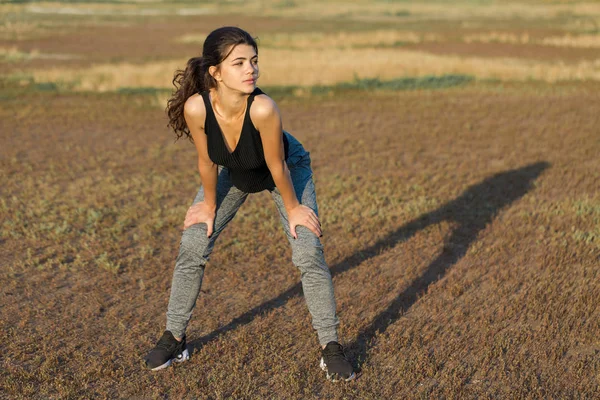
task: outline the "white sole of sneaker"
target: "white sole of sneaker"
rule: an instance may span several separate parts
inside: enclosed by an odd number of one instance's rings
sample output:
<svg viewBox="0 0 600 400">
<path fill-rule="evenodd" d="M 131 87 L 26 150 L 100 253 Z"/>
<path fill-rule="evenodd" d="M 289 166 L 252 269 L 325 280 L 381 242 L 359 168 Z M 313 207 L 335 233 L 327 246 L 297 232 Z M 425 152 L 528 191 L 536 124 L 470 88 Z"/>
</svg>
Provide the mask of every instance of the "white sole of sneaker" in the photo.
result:
<svg viewBox="0 0 600 400">
<path fill-rule="evenodd" d="M 152 369 L 150 370 L 153 371 L 158 371 L 164 369 L 168 367 L 172 364 L 173 361 L 178 363 L 183 362 L 187 360 L 189 360 L 189 352 L 187 348 L 177 357 L 169 360 L 165 363 L 159 366 Z"/>
<path fill-rule="evenodd" d="M 355 372 L 353 372 L 351 376 L 347 378 L 343 379 L 336 379 L 334 378 L 338 376 L 337 375 L 331 374 L 329 374 L 328 370 L 323 358 L 321 358 L 320 363 L 320 368 L 324 371 L 326 372 L 326 376 L 329 381 L 334 382 L 344 381 L 347 382 L 354 380 L 356 376 Z"/>
</svg>

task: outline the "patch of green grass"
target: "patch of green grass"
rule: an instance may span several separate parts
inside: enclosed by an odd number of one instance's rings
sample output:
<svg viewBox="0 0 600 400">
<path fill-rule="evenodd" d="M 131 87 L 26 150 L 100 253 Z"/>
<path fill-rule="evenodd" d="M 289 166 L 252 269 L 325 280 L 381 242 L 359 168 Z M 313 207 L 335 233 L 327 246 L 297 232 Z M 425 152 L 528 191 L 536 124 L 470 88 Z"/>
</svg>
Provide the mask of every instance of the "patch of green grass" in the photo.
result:
<svg viewBox="0 0 600 400">
<path fill-rule="evenodd" d="M 441 76 L 409 77 L 383 81 L 377 78 L 368 78 L 362 79 L 356 78 L 353 82 L 341 83 L 331 86 L 316 86 L 311 89 L 313 94 L 317 94 L 349 90 L 358 90 L 362 91 L 379 90 L 399 91 L 404 90 L 433 89 L 440 89 L 464 85 L 473 81 L 474 77 L 463 75 L 445 75 Z"/>
<path fill-rule="evenodd" d="M 391 12 L 385 12 L 384 15 L 389 16 L 402 17 L 409 16 L 411 15 L 410 11 L 406 10 L 397 10 L 399 11 Z"/>
<path fill-rule="evenodd" d="M 98 257 L 96 261 L 98 266 L 103 269 L 109 272 L 114 273 L 118 273 L 121 267 L 120 264 L 113 261 L 109 259 L 108 254 L 105 252 Z"/>
<path fill-rule="evenodd" d="M 293 86 L 282 86 L 264 87 L 266 93 L 275 98 L 290 96 L 300 96 L 308 94 L 313 95 L 329 95 L 338 94 L 350 91 L 369 91 L 378 90 L 391 91 L 414 90 L 422 90 L 443 89 L 451 87 L 465 85 L 474 81 L 474 77 L 463 75 L 445 75 L 441 76 L 409 77 L 385 81 L 375 78 L 356 79 L 352 82 L 341 83 L 334 85 L 321 85 L 309 87 Z"/>
<path fill-rule="evenodd" d="M 341 83 L 333 85 L 321 85 L 306 87 L 294 85 L 282 86 L 268 86 L 262 87 L 267 94 L 276 99 L 287 97 L 322 96 L 328 96 L 355 91 L 392 91 L 415 90 L 433 90 L 465 85 L 473 81 L 474 77 L 463 75 L 445 75 L 441 76 L 410 77 L 387 80 L 381 80 L 377 78 L 367 78 L 361 79 L 357 77 L 354 81 Z M 68 93 L 73 92 L 76 83 L 53 82 L 37 82 L 29 75 L 13 75 L 0 79 L 0 99 L 7 100 L 14 100 L 27 93 L 36 93 L 53 92 Z M 157 99 L 167 98 L 171 94 L 172 89 L 153 87 L 124 87 L 116 90 L 116 93 L 140 99 L 148 98 Z M 156 105 L 157 100 L 150 103 Z"/>
<path fill-rule="evenodd" d="M 30 60 L 32 57 L 31 53 L 22 52 L 15 49 L 12 49 L 7 51 L 2 51 L 0 54 L 0 62 L 9 63 L 18 63 Z"/>
<path fill-rule="evenodd" d="M 292 8 L 297 6 L 297 5 L 296 1 L 292 0 L 282 0 L 275 4 L 276 9 L 277 8 Z"/>
<path fill-rule="evenodd" d="M 4 101 L 21 102 L 26 101 L 24 96 L 29 95 L 60 93 L 65 93 L 72 92 L 75 83 L 55 82 L 36 82 L 32 76 L 20 74 L 15 75 L 0 77 L 0 100 Z"/>
<path fill-rule="evenodd" d="M 596 18 L 592 17 L 594 16 L 573 14 L 569 16 L 574 22 L 577 27 L 577 31 L 584 34 L 596 34 L 600 33 L 600 22 Z"/>
<path fill-rule="evenodd" d="M 299 86 L 289 85 L 291 86 L 267 86 L 262 89 L 270 96 L 274 98 L 291 97 L 295 96 L 304 89 Z"/>
<path fill-rule="evenodd" d="M 56 83 L 52 82 L 42 82 L 38 83 L 34 83 L 34 91 L 51 92 L 55 92 L 59 90 L 59 86 Z"/>
<path fill-rule="evenodd" d="M 576 230 L 572 235 L 573 239 L 579 242 L 583 242 L 585 244 L 590 246 L 594 246 L 600 249 L 600 229 L 593 231 L 586 231 Z"/>
<path fill-rule="evenodd" d="M 583 198 L 585 199 L 578 200 L 573 203 L 573 207 L 575 212 L 577 216 L 586 217 L 590 217 L 595 219 L 600 217 L 600 201 L 595 201 L 590 198 Z"/>
</svg>

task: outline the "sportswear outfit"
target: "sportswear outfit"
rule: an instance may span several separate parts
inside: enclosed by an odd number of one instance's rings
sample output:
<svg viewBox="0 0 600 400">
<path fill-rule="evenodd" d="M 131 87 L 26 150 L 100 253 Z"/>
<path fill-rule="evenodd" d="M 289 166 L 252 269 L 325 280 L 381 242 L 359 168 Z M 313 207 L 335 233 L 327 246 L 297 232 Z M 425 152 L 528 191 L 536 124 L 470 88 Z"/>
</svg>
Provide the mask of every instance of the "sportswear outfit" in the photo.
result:
<svg viewBox="0 0 600 400">
<path fill-rule="evenodd" d="M 213 234 L 208 239 L 206 223 L 195 224 L 185 230 L 182 236 L 174 270 L 171 291 L 167 313 L 167 329 L 176 337 L 185 338 L 185 332 L 200 291 L 205 267 L 219 235 L 233 218 L 249 194 L 266 190 L 270 192 L 278 210 L 282 226 L 292 248 L 292 262 L 300 270 L 303 292 L 320 344 L 324 346 L 337 341 L 338 320 L 331 274 L 324 258 L 323 247 L 318 236 L 304 226 L 296 226 L 297 240 L 291 235 L 286 211 L 282 197 L 275 185 L 265 160 L 261 138 L 250 117 L 250 109 L 256 95 L 264 93 L 257 88 L 248 98 L 241 134 L 236 149 L 229 151 L 213 110 L 208 90 L 201 93 L 206 109 L 205 129 L 209 157 L 219 168 L 216 191 L 217 203 Z M 316 196 L 312 175 L 310 155 L 292 135 L 284 131 L 283 136 L 286 160 L 295 192 L 300 203 L 310 208 L 318 215 Z M 192 204 L 204 201 L 204 190 L 201 186 Z"/>
</svg>

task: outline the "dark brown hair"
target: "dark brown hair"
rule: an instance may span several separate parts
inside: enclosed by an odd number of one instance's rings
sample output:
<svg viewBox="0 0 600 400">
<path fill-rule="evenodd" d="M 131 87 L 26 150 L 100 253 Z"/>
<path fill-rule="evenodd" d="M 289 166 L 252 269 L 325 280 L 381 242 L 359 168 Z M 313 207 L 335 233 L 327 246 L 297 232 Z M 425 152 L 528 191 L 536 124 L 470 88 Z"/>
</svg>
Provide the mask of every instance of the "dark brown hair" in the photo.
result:
<svg viewBox="0 0 600 400">
<path fill-rule="evenodd" d="M 218 66 L 231 52 L 236 45 L 243 44 L 251 45 L 258 55 L 257 43 L 250 34 L 240 28 L 228 26 L 219 28 L 211 32 L 205 40 L 201 57 L 189 58 L 185 70 L 176 70 L 172 82 L 176 89 L 167 103 L 166 112 L 169 119 L 168 126 L 172 128 L 176 135 L 176 140 L 184 136 L 191 140 L 191 135 L 184 118 L 184 105 L 188 98 L 194 94 L 217 86 L 217 82 L 208 72 L 210 66 Z"/>
</svg>

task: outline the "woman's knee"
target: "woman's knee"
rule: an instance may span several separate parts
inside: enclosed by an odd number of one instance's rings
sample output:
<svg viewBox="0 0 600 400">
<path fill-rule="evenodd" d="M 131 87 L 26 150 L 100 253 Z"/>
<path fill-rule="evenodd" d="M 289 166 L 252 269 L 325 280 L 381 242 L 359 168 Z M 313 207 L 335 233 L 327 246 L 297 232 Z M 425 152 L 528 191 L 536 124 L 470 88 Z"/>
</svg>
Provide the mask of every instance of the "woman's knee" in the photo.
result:
<svg viewBox="0 0 600 400">
<path fill-rule="evenodd" d="M 206 224 L 196 224 L 191 226 L 184 231 L 180 242 L 179 253 L 177 259 L 177 267 L 182 268 L 197 265 L 203 265 L 206 263 L 208 255 L 208 249 L 210 245 L 210 239 L 206 237 L 207 231 Z"/>
<path fill-rule="evenodd" d="M 322 270 L 329 270 L 325 262 L 323 247 L 318 237 L 311 231 L 309 229 L 302 226 L 296 226 L 297 239 L 292 239 L 292 262 L 303 271 L 316 268 Z"/>
</svg>

